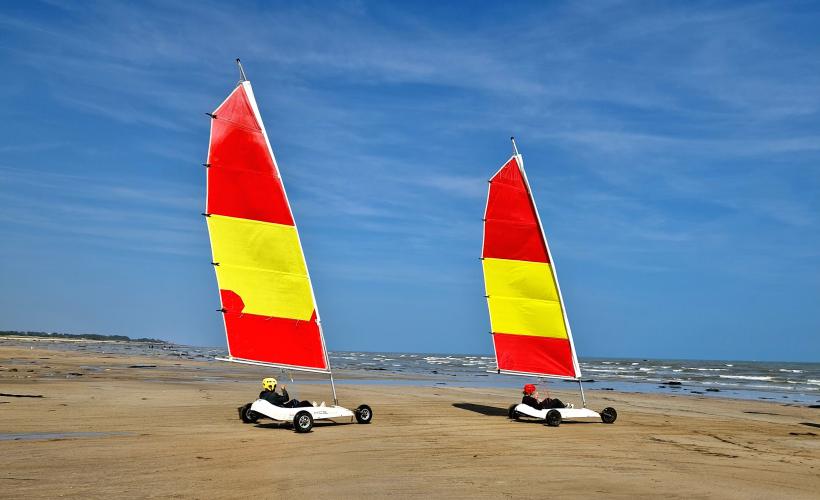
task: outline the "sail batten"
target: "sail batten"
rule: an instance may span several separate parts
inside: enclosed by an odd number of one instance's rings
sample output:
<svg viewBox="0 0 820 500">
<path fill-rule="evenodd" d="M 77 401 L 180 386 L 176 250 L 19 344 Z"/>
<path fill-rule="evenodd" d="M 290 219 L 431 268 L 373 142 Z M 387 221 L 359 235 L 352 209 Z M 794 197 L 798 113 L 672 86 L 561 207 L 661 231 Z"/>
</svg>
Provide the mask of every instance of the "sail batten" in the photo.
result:
<svg viewBox="0 0 820 500">
<path fill-rule="evenodd" d="M 499 373 L 523 374 L 559 378 L 578 379 L 580 373 L 569 327 L 553 263 L 520 155 L 515 153 L 490 179 L 484 222 L 484 238 L 482 250 L 482 262 L 494 350 Z"/>
<path fill-rule="evenodd" d="M 328 373 L 329 365 L 311 281 L 292 211 L 249 81 L 243 80 L 211 115 L 211 133 L 208 156 L 206 210 L 207 222 L 225 326 L 229 358 L 234 361 L 286 367 Z"/>
</svg>

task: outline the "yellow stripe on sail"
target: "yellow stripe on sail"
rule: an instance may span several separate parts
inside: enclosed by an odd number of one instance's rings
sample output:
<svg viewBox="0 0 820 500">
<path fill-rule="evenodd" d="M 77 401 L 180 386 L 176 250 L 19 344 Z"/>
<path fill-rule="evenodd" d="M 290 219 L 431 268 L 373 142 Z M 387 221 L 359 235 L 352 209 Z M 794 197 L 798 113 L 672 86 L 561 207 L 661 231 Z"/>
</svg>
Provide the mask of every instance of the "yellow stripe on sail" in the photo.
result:
<svg viewBox="0 0 820 500">
<path fill-rule="evenodd" d="M 233 291 L 240 296 L 245 305 L 243 313 L 274 317 L 309 320 L 315 309 L 303 255 L 301 251 L 295 226 L 285 225 L 217 215 L 211 215 L 207 219 L 215 261 L 220 264 L 215 268 L 220 289 Z"/>
<path fill-rule="evenodd" d="M 498 333 L 561 338 L 568 338 L 557 291 L 549 264 L 525 261 L 501 259 L 485 258 L 483 264 L 492 331 Z"/>
</svg>

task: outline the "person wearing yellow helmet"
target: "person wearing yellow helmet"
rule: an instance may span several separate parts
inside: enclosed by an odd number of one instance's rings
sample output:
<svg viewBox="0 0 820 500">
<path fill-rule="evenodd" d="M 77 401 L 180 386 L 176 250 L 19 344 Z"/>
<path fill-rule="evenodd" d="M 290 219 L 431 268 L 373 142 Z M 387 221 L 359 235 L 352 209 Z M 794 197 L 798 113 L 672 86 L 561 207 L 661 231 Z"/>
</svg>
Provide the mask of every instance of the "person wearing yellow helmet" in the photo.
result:
<svg viewBox="0 0 820 500">
<path fill-rule="evenodd" d="M 305 401 L 301 402 L 297 400 L 291 400 L 285 386 L 281 385 L 281 394 L 276 392 L 277 384 L 277 380 L 274 378 L 266 378 L 262 380 L 263 391 L 259 394 L 259 399 L 263 399 L 276 406 L 293 408 L 296 407 L 305 407 L 314 406 L 309 402 Z"/>
</svg>

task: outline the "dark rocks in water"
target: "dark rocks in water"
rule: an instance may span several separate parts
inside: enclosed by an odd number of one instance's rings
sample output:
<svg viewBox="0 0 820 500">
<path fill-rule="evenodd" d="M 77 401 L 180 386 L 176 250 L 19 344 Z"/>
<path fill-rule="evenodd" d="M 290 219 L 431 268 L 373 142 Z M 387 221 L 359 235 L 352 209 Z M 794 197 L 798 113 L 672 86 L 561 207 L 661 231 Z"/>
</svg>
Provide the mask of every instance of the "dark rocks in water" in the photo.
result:
<svg viewBox="0 0 820 500">
<path fill-rule="evenodd" d="M 595 383 L 595 380 L 593 379 L 586 379 L 588 380 L 583 380 L 580 382 L 587 383 Z"/>
<path fill-rule="evenodd" d="M 431 373 L 436 374 L 438 374 L 438 371 L 436 370 L 432 370 Z"/>
<path fill-rule="evenodd" d="M 362 369 L 366 370 L 373 371 L 386 371 L 386 369 L 381 367 L 365 367 Z"/>
<path fill-rule="evenodd" d="M 604 387 L 606 388 L 601 388 L 601 390 L 611 391 L 615 390 L 613 388 L 609 387 Z"/>
<path fill-rule="evenodd" d="M 703 392 L 699 391 L 691 390 L 690 393 L 697 394 L 704 394 Z"/>
<path fill-rule="evenodd" d="M 127 368 L 155 368 L 158 366 L 156 365 L 131 365 Z"/>
<path fill-rule="evenodd" d="M 808 408 L 816 409 L 820 409 L 820 405 L 809 405 Z"/>
<path fill-rule="evenodd" d="M 706 388 L 705 391 L 710 392 L 720 392 L 720 389 L 714 388 Z"/>
<path fill-rule="evenodd" d="M 663 383 L 666 385 L 671 386 L 681 386 L 682 384 L 682 382 L 676 381 L 668 381 Z"/>
<path fill-rule="evenodd" d="M 28 398 L 43 398 L 43 396 L 41 395 L 16 394 L 5 393 L 0 393 L 0 397 L 7 397 Z"/>
<path fill-rule="evenodd" d="M 667 386 L 663 385 L 659 385 L 658 388 L 667 388 Z"/>
</svg>

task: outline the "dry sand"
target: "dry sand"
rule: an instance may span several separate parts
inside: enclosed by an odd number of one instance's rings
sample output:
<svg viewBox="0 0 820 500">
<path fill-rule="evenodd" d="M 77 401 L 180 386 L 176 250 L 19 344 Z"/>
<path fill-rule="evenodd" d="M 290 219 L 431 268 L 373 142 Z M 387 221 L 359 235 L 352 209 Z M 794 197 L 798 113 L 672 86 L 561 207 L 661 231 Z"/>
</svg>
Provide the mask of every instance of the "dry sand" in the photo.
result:
<svg viewBox="0 0 820 500">
<path fill-rule="evenodd" d="M 241 424 L 235 407 L 254 398 L 265 369 L 251 366 L 13 348 L 0 344 L 0 394 L 43 395 L 39 398 L 0 396 L 0 498 L 121 498 L 180 497 L 185 498 L 402 497 L 499 498 L 604 496 L 622 498 L 641 496 L 672 498 L 820 498 L 820 428 L 817 409 L 763 402 L 589 391 L 590 407 L 616 406 L 620 415 L 616 424 L 566 423 L 557 428 L 506 419 L 506 407 L 519 396 L 508 390 L 413 387 L 338 383 L 340 403 L 351 408 L 366 402 L 374 408 L 372 425 L 317 425 L 309 435 L 272 424 Z M 299 391 L 303 399 L 329 399 L 326 385 L 301 385 Z M 578 394 L 555 392 L 561 399 L 576 400 Z M 132 369 L 130 365 L 157 365 Z"/>
</svg>

